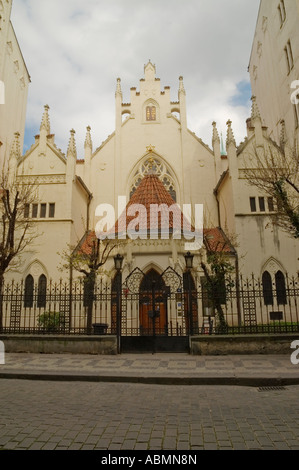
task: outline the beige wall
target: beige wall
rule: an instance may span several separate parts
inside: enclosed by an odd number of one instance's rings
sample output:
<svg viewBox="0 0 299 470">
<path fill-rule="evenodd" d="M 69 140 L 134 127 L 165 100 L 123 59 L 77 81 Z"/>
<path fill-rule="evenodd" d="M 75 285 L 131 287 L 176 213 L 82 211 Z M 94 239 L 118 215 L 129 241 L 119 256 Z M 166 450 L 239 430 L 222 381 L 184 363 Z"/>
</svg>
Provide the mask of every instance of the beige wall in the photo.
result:
<svg viewBox="0 0 299 470">
<path fill-rule="evenodd" d="M 295 127 L 294 109 L 291 100 L 291 95 L 294 91 L 291 87 L 292 82 L 299 79 L 299 37 L 298 33 L 299 17 L 299 0 L 284 0 L 286 15 L 286 19 L 282 27 L 278 7 L 281 0 L 261 0 L 261 2 L 249 65 L 249 69 L 253 94 L 256 95 L 261 114 L 265 125 L 269 127 L 269 134 L 278 144 L 280 140 L 281 119 L 285 119 L 288 137 L 292 142 L 295 136 L 299 138 L 299 129 Z M 286 58 L 284 50 L 287 44 L 290 40 L 293 56 L 294 66 L 289 73 Z M 299 116 L 299 104 L 298 107 L 298 118 Z"/>
<path fill-rule="evenodd" d="M 188 129 L 185 108 L 185 94 L 181 78 L 179 82 L 179 102 L 170 103 L 168 87 L 163 93 L 160 81 L 153 80 L 154 72 L 150 64 L 145 69 L 145 79 L 140 82 L 140 90 L 131 89 L 131 104 L 123 104 L 120 84 L 118 80 L 116 99 L 116 129 L 102 146 L 92 152 L 92 145 L 88 131 L 85 146 L 85 162 L 76 163 L 75 135 L 72 131 L 69 147 L 65 155 L 55 146 L 55 136 L 51 134 L 47 105 L 43 115 L 40 133 L 30 150 L 18 160 L 18 172 L 25 177 L 37 178 L 39 185 L 39 202 L 55 204 L 55 219 L 35 220 L 37 230 L 41 234 L 30 251 L 24 257 L 23 269 L 18 275 L 20 279 L 33 270 L 35 278 L 41 272 L 57 281 L 61 276 L 68 278 L 69 272 L 60 273 L 57 269 L 62 260 L 60 255 L 69 244 L 76 245 L 85 233 L 88 198 L 92 194 L 90 210 L 90 230 L 95 228 L 95 208 L 102 203 L 114 204 L 120 194 L 129 198 L 131 186 L 137 170 L 150 157 L 157 158 L 166 165 L 174 181 L 178 203 L 204 204 L 208 227 L 217 227 L 219 223 L 217 201 L 213 190 L 218 186 L 218 193 L 221 227 L 230 235 L 236 236 L 240 267 L 244 274 L 249 275 L 253 272 L 260 275 L 269 262 L 292 274 L 296 271 L 296 263 L 299 255 L 294 241 L 279 231 L 272 231 L 267 214 L 251 213 L 249 200 L 251 196 L 265 196 L 246 183 L 243 170 L 246 166 L 255 165 L 252 156 L 257 145 L 269 145 L 270 141 L 266 132 L 262 127 L 255 106 L 252 115 L 251 124 L 246 141 L 237 150 L 231 126 L 228 122 L 227 158 L 221 160 L 220 141 L 215 125 L 213 132 L 213 151 Z M 169 265 L 181 273 L 186 268 L 183 255 L 186 250 L 183 242 L 162 241 L 151 241 L 130 243 L 128 247 L 119 249 L 125 254 L 124 267 L 124 278 L 136 267 L 147 269 L 154 266 L 161 272 Z M 157 121 L 145 122 L 145 107 L 148 102 L 157 106 Z M 194 260 L 195 272 L 199 278 L 202 274 L 198 252 Z M 105 267 L 106 274 L 114 275 L 113 261 L 112 257 Z M 83 179 L 90 192 L 79 183 L 77 175 Z M 127 119 L 122 120 L 122 111 L 131 112 Z M 222 171 L 227 168 L 227 174 L 218 185 Z M 180 112 L 180 121 L 172 114 L 174 110 Z"/>
<path fill-rule="evenodd" d="M 0 15 L 2 16 L 0 28 L 0 80 L 5 84 L 5 104 L 0 104 L 0 141 L 2 144 L 0 147 L 0 165 L 2 166 L 5 159 L 8 160 L 11 146 L 15 132 L 20 132 L 20 137 L 21 147 L 23 146 L 28 88 L 30 82 L 30 78 L 18 41 L 11 22 L 10 17 L 12 2 L 5 0 L 0 0 Z"/>
</svg>

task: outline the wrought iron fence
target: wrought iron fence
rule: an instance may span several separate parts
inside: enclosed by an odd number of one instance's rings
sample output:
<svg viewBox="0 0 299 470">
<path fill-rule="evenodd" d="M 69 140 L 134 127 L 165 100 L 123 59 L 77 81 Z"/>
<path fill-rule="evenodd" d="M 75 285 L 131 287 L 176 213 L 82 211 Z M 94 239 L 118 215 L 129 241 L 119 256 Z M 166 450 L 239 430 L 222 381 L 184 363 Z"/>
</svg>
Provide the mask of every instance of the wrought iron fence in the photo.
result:
<svg viewBox="0 0 299 470">
<path fill-rule="evenodd" d="M 232 335 L 241 334 L 258 334 L 299 332 L 299 287 L 298 276 L 285 276 L 283 283 L 270 283 L 253 277 L 246 279 L 241 276 L 238 280 L 226 282 L 222 291 L 210 293 L 202 279 L 189 283 L 170 268 L 163 273 L 163 282 L 158 283 L 149 277 L 144 281 L 142 272 L 134 271 L 122 284 L 98 282 L 92 293 L 86 289 L 84 282 L 78 281 L 71 284 L 62 282 L 56 283 L 52 282 L 44 283 L 43 287 L 32 285 L 29 289 L 25 282 L 6 284 L 0 297 L 0 332 L 7 334 L 56 334 L 67 335 L 104 334 L 128 336 L 174 336 L 224 334 Z"/>
</svg>

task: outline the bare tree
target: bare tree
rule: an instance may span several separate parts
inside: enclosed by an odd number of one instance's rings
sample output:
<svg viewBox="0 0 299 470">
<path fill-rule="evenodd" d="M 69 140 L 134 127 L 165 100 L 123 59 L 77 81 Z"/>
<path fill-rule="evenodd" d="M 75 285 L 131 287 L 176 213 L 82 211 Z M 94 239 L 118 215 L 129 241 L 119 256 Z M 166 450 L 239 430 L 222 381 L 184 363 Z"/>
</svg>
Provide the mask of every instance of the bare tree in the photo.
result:
<svg viewBox="0 0 299 470">
<path fill-rule="evenodd" d="M 87 309 L 87 333 L 91 335 L 92 327 L 92 317 L 96 279 L 99 271 L 106 263 L 113 250 L 117 248 L 120 244 L 120 240 L 98 239 L 94 231 L 88 231 L 80 242 L 76 247 L 69 246 L 67 251 L 62 252 L 62 256 L 63 260 L 62 269 L 68 268 L 74 270 L 83 275 L 84 289 L 84 302 Z"/>
<path fill-rule="evenodd" d="M 261 194 L 265 194 L 269 197 L 270 207 L 272 210 L 270 216 L 272 224 L 279 227 L 291 236 L 295 238 L 299 238 L 299 155 L 298 151 L 290 149 L 286 146 L 283 150 L 274 144 L 265 148 L 256 148 L 253 157 L 251 167 L 246 167 L 245 172 L 245 176 L 249 184 L 259 189 Z"/>
<path fill-rule="evenodd" d="M 3 327 L 3 313 L 2 302 L 5 273 L 10 269 L 16 270 L 20 266 L 21 260 L 21 256 L 28 248 L 38 236 L 35 230 L 34 223 L 29 217 L 29 208 L 31 204 L 37 201 L 37 190 L 38 186 L 33 182 L 27 182 L 21 177 L 13 176 L 7 171 L 3 171 L 0 177 L 0 215 L 1 219 L 0 226 L 0 332 Z"/>
<path fill-rule="evenodd" d="M 232 256 L 236 257 L 236 252 L 232 242 L 233 236 L 230 238 L 224 234 L 224 233 L 220 228 L 216 229 L 205 229 L 205 241 L 206 255 L 205 259 L 201 262 L 201 266 L 205 275 L 205 281 L 204 286 L 206 290 L 208 299 L 217 315 L 218 321 L 217 332 L 223 334 L 227 332 L 228 326 L 226 321 L 224 312 L 222 307 L 226 302 L 227 289 L 238 283 L 238 272 L 236 272 L 236 281 L 234 282 L 230 276 L 237 268 L 231 263 L 232 259 Z M 220 235 L 218 238 L 213 235 L 216 233 Z"/>
</svg>

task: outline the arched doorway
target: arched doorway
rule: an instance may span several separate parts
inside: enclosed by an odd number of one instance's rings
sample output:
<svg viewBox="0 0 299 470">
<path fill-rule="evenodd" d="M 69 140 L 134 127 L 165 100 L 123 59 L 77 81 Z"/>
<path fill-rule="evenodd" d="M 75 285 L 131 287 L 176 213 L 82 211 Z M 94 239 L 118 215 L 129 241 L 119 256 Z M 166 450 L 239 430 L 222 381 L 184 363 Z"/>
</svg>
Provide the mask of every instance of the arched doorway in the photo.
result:
<svg viewBox="0 0 299 470">
<path fill-rule="evenodd" d="M 167 289 L 164 281 L 155 269 L 151 269 L 143 278 L 140 285 L 139 306 L 139 315 L 140 335 L 145 336 L 151 336 L 156 335 L 163 336 L 167 336 L 167 294 L 166 296 Z"/>
</svg>

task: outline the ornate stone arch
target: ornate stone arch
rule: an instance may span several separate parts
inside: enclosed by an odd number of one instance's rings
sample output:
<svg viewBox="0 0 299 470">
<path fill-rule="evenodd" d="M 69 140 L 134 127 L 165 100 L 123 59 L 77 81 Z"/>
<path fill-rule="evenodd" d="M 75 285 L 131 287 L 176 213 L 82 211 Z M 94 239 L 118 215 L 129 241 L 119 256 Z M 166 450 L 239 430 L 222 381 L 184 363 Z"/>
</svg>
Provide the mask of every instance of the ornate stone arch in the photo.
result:
<svg viewBox="0 0 299 470">
<path fill-rule="evenodd" d="M 147 273 L 151 271 L 156 271 L 160 276 L 163 272 L 163 268 L 159 265 L 158 264 L 151 261 L 152 262 L 147 263 L 142 269 L 143 273 L 147 274 Z"/>
<path fill-rule="evenodd" d="M 177 179 L 173 171 L 163 158 L 153 152 L 150 152 L 143 157 L 135 167 L 129 179 L 129 186 L 128 190 L 129 196 L 130 199 L 140 184 L 145 175 L 152 174 L 156 174 L 163 184 L 174 200 L 175 202 L 179 202 L 179 187 Z"/>
<path fill-rule="evenodd" d="M 25 279 L 28 275 L 32 275 L 35 281 L 36 282 L 37 282 L 41 275 L 45 275 L 48 280 L 49 276 L 48 271 L 44 264 L 40 261 L 36 259 L 30 263 L 24 273 L 24 277 Z"/>
<path fill-rule="evenodd" d="M 281 271 L 285 276 L 286 272 L 286 271 L 282 264 L 275 259 L 274 257 L 270 257 L 263 266 L 262 268 L 261 275 L 263 275 L 263 273 L 267 271 L 272 277 L 273 278 L 278 271 Z"/>
</svg>

